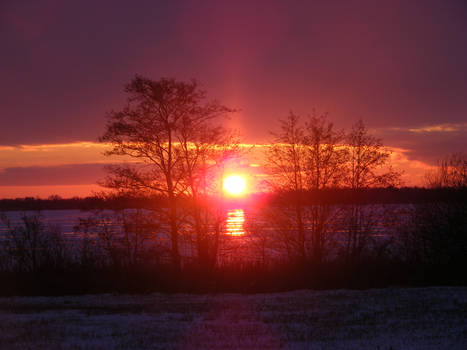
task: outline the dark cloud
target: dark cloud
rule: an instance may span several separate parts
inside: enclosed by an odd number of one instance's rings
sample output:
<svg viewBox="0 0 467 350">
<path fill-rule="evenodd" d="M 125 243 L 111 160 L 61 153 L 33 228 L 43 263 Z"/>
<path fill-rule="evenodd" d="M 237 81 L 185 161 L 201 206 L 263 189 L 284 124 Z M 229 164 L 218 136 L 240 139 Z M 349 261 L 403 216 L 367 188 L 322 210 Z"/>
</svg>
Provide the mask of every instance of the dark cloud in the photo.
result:
<svg viewBox="0 0 467 350">
<path fill-rule="evenodd" d="M 464 1 L 342 1 L 310 2 L 270 1 L 266 2 L 176 1 L 164 2 L 140 1 L 136 4 L 125 1 L 93 1 L 65 2 L 49 0 L 39 2 L 5 1 L 0 9 L 0 41 L 3 45 L 0 60 L 0 119 L 2 130 L 0 144 L 54 143 L 96 139 L 103 131 L 105 111 L 120 107 L 123 101 L 122 86 L 137 72 L 156 79 L 161 76 L 172 76 L 182 79 L 196 78 L 203 82 L 210 95 L 231 106 L 242 110 L 231 122 L 232 126 L 239 127 L 249 142 L 266 140 L 275 119 L 293 110 L 303 115 L 315 108 L 328 112 L 337 125 L 348 127 L 361 117 L 372 128 L 393 130 L 384 137 L 394 146 L 411 147 L 414 159 L 432 153 L 448 153 L 464 146 L 464 131 L 454 141 L 441 135 L 424 137 L 403 131 L 416 126 L 466 122 L 467 118 L 467 44 L 467 13 Z"/>
<path fill-rule="evenodd" d="M 58 185 L 82 185 L 95 184 L 99 180 L 103 179 L 105 175 L 104 166 L 101 164 L 73 164 L 67 165 L 41 167 L 37 166 L 25 167 L 13 167 L 0 170 L 0 186 L 35 186 Z"/>
<path fill-rule="evenodd" d="M 400 148 L 407 150 L 406 154 L 410 160 L 418 160 L 430 164 L 436 164 L 440 160 L 446 158 L 449 154 L 462 152 L 467 149 L 467 123 L 451 124 L 446 124 L 424 125 L 418 127 L 398 128 L 389 128 L 375 131 L 374 133 L 383 140 L 384 144 Z"/>
</svg>

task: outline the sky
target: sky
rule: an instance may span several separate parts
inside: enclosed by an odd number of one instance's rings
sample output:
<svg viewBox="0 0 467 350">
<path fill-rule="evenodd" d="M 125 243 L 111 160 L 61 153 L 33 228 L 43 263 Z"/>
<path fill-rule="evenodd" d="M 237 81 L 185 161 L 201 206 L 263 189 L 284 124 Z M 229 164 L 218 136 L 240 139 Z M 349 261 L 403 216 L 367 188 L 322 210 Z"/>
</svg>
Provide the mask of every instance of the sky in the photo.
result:
<svg viewBox="0 0 467 350">
<path fill-rule="evenodd" d="M 137 73 L 155 80 L 164 76 L 182 80 L 197 79 L 211 97 L 239 110 L 228 122 L 230 127 L 238 129 L 246 143 L 265 143 L 271 140 L 270 131 L 291 111 L 305 116 L 313 111 L 326 112 L 337 127 L 347 129 L 360 118 L 373 133 L 395 151 L 393 161 L 406 171 L 407 185 L 421 184 L 424 172 L 445 155 L 467 150 L 467 3 L 463 1 L 194 1 L 117 1 L 1 0 L 0 5 L 0 197 L 45 196 L 55 193 L 65 196 L 84 195 L 98 189 L 96 181 L 104 176 L 103 164 L 117 161 L 102 156 L 103 146 L 97 141 L 104 131 L 106 113 L 122 108 L 126 97 L 122 89 Z"/>
</svg>

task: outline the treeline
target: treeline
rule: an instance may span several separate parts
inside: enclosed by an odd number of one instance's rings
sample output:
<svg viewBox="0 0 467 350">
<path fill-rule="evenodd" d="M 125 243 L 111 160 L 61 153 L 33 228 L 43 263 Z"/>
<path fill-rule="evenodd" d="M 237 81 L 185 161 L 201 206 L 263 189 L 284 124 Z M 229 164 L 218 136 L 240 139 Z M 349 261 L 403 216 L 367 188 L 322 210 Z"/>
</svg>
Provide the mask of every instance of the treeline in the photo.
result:
<svg viewBox="0 0 467 350">
<path fill-rule="evenodd" d="M 165 202 L 163 198 L 155 197 L 144 197 L 112 196 L 97 196 L 65 198 L 55 195 L 46 199 L 30 197 L 10 199 L 0 199 L 0 211 L 31 211 L 54 210 L 81 210 L 86 211 L 93 210 L 135 208 L 141 208 L 161 205 Z"/>
<path fill-rule="evenodd" d="M 353 204 L 357 203 L 370 204 L 406 204 L 429 203 L 441 201 L 446 202 L 457 200 L 466 196 L 466 189 L 462 188 L 433 188 L 411 187 L 390 187 L 388 188 L 364 188 L 360 189 L 342 188 L 334 188 L 304 191 L 303 199 L 306 204 L 328 203 L 331 204 Z M 294 192 L 286 192 L 279 194 L 272 194 L 267 198 L 272 202 L 281 200 L 293 201 L 294 196 Z"/>
<path fill-rule="evenodd" d="M 325 202 L 331 204 L 349 204 L 358 202 L 368 204 L 404 204 L 427 203 L 439 201 L 448 202 L 466 195 L 464 188 L 450 188 L 393 187 L 389 188 L 343 189 L 336 188 L 310 191 L 304 191 L 304 200 L 309 204 L 313 204 Z M 89 211 L 93 210 L 136 209 L 156 207 L 167 205 L 167 201 L 160 197 L 119 197 L 99 196 L 64 198 L 57 196 L 52 196 L 46 199 L 30 197 L 11 199 L 0 199 L 0 211 L 32 211 L 55 210 L 76 210 Z M 258 202 L 266 202 L 273 203 L 277 201 L 293 201 L 294 192 L 284 193 L 267 193 L 253 194 L 245 199 L 230 200 L 232 204 L 242 205 L 247 201 L 251 203 Z M 182 206 L 183 200 L 179 200 Z"/>
</svg>

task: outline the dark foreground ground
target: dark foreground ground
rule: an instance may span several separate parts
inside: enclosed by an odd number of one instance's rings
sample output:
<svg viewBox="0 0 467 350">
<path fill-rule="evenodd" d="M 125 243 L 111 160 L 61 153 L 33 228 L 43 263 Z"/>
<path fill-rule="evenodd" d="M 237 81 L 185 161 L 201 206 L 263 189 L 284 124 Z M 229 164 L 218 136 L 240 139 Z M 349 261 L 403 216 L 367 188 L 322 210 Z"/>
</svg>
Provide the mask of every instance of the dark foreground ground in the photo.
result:
<svg viewBox="0 0 467 350">
<path fill-rule="evenodd" d="M 436 287 L 412 289 L 383 289 L 360 291 L 337 290 L 333 291 L 300 291 L 284 293 L 247 295 L 234 294 L 200 295 L 172 294 L 130 295 L 94 295 L 70 297 L 24 297 L 0 298 L 0 349 L 203 349 L 369 349 L 373 350 L 422 349 L 467 349 L 467 287 Z"/>
</svg>

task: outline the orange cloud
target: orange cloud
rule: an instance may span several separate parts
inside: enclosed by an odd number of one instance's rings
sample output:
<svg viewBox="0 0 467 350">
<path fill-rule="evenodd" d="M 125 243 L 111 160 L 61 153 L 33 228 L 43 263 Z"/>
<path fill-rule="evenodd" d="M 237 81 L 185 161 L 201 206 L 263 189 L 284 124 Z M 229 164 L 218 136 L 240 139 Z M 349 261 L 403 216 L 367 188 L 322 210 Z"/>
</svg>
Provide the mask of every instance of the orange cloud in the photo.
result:
<svg viewBox="0 0 467 350">
<path fill-rule="evenodd" d="M 90 195 L 94 192 L 103 190 L 95 183 L 104 176 L 102 165 L 117 162 L 125 158 L 106 157 L 102 154 L 108 147 L 108 145 L 90 142 L 76 142 L 65 144 L 56 144 L 5 146 L 0 147 L 0 198 L 11 198 L 29 196 L 47 197 L 53 194 L 57 194 L 66 197 Z M 424 184 L 425 173 L 434 167 L 427 163 L 409 158 L 410 150 L 402 148 L 392 147 L 391 163 L 396 170 L 403 170 L 403 183 L 407 186 L 420 186 Z M 264 149 L 270 145 L 266 144 L 255 145 L 242 143 L 241 147 L 245 149 L 244 159 L 235 164 L 250 174 L 251 178 L 260 183 L 265 174 L 261 167 L 264 163 Z"/>
<path fill-rule="evenodd" d="M 391 128 L 391 130 L 398 131 L 407 131 L 413 133 L 443 133 L 460 132 L 467 131 L 467 123 L 441 123 L 443 124 L 424 125 L 424 126 L 409 128 Z"/>
<path fill-rule="evenodd" d="M 425 175 L 427 171 L 431 170 L 435 167 L 433 166 L 421 161 L 410 159 L 408 155 L 409 152 L 410 151 L 402 148 L 391 147 L 392 154 L 391 155 L 391 164 L 395 169 L 403 171 L 402 177 L 403 185 L 406 186 L 423 186 L 425 179 Z"/>
<path fill-rule="evenodd" d="M 6 146 L 0 147 L 0 168 L 34 166 L 52 166 L 66 164 L 101 163 L 111 162 L 111 160 L 105 157 L 102 153 L 109 147 L 104 144 L 88 142 L 74 142 L 76 143 L 60 144 L 27 145 L 13 146 Z"/>
</svg>

